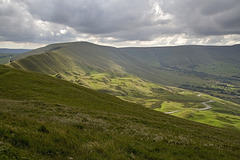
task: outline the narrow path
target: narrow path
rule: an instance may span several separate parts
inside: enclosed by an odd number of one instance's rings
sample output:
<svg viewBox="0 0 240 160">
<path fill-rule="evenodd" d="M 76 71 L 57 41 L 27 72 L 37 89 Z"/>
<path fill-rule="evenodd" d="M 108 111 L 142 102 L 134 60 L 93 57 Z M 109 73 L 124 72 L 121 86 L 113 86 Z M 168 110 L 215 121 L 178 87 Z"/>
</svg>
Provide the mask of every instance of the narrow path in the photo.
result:
<svg viewBox="0 0 240 160">
<path fill-rule="evenodd" d="M 194 109 L 194 110 L 198 111 L 202 111 L 212 109 L 212 107 L 206 103 L 211 103 L 216 101 L 211 100 L 206 102 L 201 102 L 201 105 L 202 103 L 205 107 L 206 108 Z M 165 112 L 163 113 L 168 114 L 176 113 L 181 111 L 183 110 L 175 110 L 177 111 Z"/>
<path fill-rule="evenodd" d="M 202 104 L 206 107 L 204 108 L 196 109 L 194 110 L 200 111 L 212 109 L 213 108 L 206 103 L 211 103 L 216 101 L 211 100 L 209 101 L 200 103 Z"/>
<path fill-rule="evenodd" d="M 182 110 L 177 110 L 177 111 L 165 112 L 163 113 L 167 114 L 170 114 L 180 112 Z"/>
</svg>

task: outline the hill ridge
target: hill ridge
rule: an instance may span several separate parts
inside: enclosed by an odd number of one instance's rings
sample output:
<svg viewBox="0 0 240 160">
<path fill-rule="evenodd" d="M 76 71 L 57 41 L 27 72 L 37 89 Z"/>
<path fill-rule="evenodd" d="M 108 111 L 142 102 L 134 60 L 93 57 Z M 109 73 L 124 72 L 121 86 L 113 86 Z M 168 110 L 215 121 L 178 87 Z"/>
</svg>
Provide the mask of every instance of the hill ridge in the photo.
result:
<svg viewBox="0 0 240 160">
<path fill-rule="evenodd" d="M 240 118 L 235 116 L 240 114 L 239 103 L 240 105 L 240 99 L 236 96 L 240 96 L 238 86 L 240 86 L 240 82 L 237 76 L 240 68 L 239 53 L 235 46 L 227 47 L 214 47 L 194 46 L 190 47 L 186 46 L 163 48 L 128 48 L 122 49 L 111 47 L 97 45 L 86 42 L 68 43 L 54 44 L 26 53 L 26 55 L 31 55 L 13 62 L 9 65 L 15 68 L 34 71 L 47 74 L 57 78 L 63 79 L 90 88 L 117 96 L 125 100 L 137 103 L 162 112 L 169 112 L 177 116 L 188 119 L 221 127 L 234 127 L 239 128 Z M 201 108 L 201 102 L 206 101 L 196 95 L 200 93 L 206 93 L 207 100 L 217 97 L 219 98 L 216 102 L 212 104 L 214 109 L 204 114 L 196 112 L 196 109 Z M 178 88 L 172 88 L 173 92 L 169 92 L 169 87 L 162 86 L 177 86 Z M 176 114 L 171 112 L 175 110 L 182 110 Z M 179 88 L 192 90 L 192 92 L 181 90 Z"/>
<path fill-rule="evenodd" d="M 223 159 L 239 159 L 239 131 L 215 127 L 182 119 L 145 108 L 139 105 L 120 100 L 120 99 L 107 94 L 88 89 L 72 83 L 54 78 L 50 76 L 29 71 L 23 71 L 0 65 L 0 118 L 1 122 L 0 129 L 0 156 L 9 159 L 20 159 L 24 157 L 31 159 L 67 159 L 70 157 L 74 159 L 129 159 L 133 156 L 138 159 L 210 159 L 214 158 Z"/>
</svg>

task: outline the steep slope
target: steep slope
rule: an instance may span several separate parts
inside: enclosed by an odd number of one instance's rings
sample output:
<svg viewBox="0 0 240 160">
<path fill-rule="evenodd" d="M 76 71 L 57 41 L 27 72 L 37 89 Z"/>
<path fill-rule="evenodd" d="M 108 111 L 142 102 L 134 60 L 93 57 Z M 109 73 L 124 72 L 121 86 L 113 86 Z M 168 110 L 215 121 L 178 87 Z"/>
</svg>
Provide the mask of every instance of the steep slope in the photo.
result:
<svg viewBox="0 0 240 160">
<path fill-rule="evenodd" d="M 239 131 L 217 128 L 181 119 L 148 109 L 138 105 L 126 102 L 112 96 L 81 87 L 77 85 L 41 74 L 17 70 L 4 66 L 0 66 L 0 138 L 0 155 L 1 159 L 234 159 L 239 159 L 240 147 Z"/>
<path fill-rule="evenodd" d="M 68 43 L 54 44 L 25 53 L 18 56 L 12 66 L 19 68 L 52 74 L 56 74 L 64 70 L 69 74 L 74 71 L 77 71 L 77 74 L 82 74 L 92 72 L 111 73 L 118 76 L 122 76 L 129 73 L 150 81 L 166 85 L 170 85 L 192 90 L 206 93 L 228 100 L 238 103 L 240 103 L 239 95 L 240 97 L 240 92 L 239 88 L 240 84 L 240 61 L 239 63 L 240 55 L 239 53 L 240 45 L 220 47 L 222 46 L 187 46 L 165 47 L 133 48 L 116 48 L 96 45 L 85 42 L 74 42 L 72 43 Z M 56 60 L 51 57 L 52 61 L 57 61 L 61 57 L 61 66 L 55 62 L 54 66 L 58 66 L 53 70 L 49 68 L 49 64 L 46 58 L 42 61 L 38 61 L 40 54 L 47 54 L 52 52 L 57 56 Z M 41 66 L 39 70 L 37 66 Z M 64 76 L 66 75 L 60 75 L 60 77 Z M 32 57 L 26 57 L 30 55 Z"/>
<path fill-rule="evenodd" d="M 22 54 L 18 57 L 16 57 L 15 62 L 11 64 L 13 66 L 17 68 L 23 68 L 28 70 L 39 71 L 34 69 L 35 67 L 32 68 L 33 65 L 47 65 L 45 61 L 40 62 L 36 63 L 33 59 L 40 54 L 52 52 L 56 54 L 55 55 L 63 57 L 63 59 L 71 60 L 71 65 L 65 65 L 66 68 L 73 67 L 79 69 L 79 73 L 84 73 L 92 71 L 103 72 L 110 72 L 114 74 L 121 75 L 127 73 L 133 74 L 143 78 L 161 82 L 166 82 L 167 80 L 164 75 L 159 74 L 158 70 L 150 67 L 132 57 L 124 53 L 120 50 L 116 48 L 112 47 L 101 46 L 86 42 L 72 42 L 74 43 L 69 43 L 55 44 L 51 45 L 41 48 Z M 31 60 L 23 61 L 23 57 L 29 59 L 28 55 L 31 55 Z M 60 71 L 56 70 L 54 71 L 57 73 Z M 26 64 L 30 62 L 32 64 Z M 41 62 L 43 64 L 37 64 Z"/>
<path fill-rule="evenodd" d="M 171 68 L 176 70 L 187 69 L 191 70 L 202 71 L 206 73 L 218 75 L 223 76 L 229 75 L 240 74 L 240 71 L 233 72 L 237 70 L 230 70 L 227 72 L 222 68 L 227 67 L 219 64 L 235 65 L 239 67 L 240 59 L 240 45 L 235 45 L 233 46 L 184 46 L 166 47 L 132 48 L 122 48 L 121 50 L 139 60 L 152 66 L 160 69 L 164 69 Z M 209 67 L 215 65 L 215 70 L 211 70 L 203 69 L 203 67 Z"/>
<path fill-rule="evenodd" d="M 240 103 L 239 95 L 240 77 L 240 45 L 236 45 L 232 46 L 187 46 L 165 47 L 134 48 L 123 48 L 120 50 L 145 64 L 153 68 L 157 69 L 161 73 L 168 72 L 169 74 L 174 73 L 176 74 L 171 78 L 169 78 L 168 84 L 184 88 L 207 93 L 229 100 Z"/>
<path fill-rule="evenodd" d="M 220 127 L 235 127 L 240 129 L 240 106 L 236 104 L 207 95 L 201 94 L 199 92 L 207 92 L 213 95 L 215 93 L 225 95 L 234 97 L 236 95 L 227 94 L 238 90 L 237 85 L 227 86 L 208 76 L 199 77 L 191 74 L 188 67 L 189 65 L 206 63 L 207 64 L 215 59 L 219 47 L 189 46 L 158 48 L 133 48 L 119 49 L 111 47 L 101 46 L 85 42 L 77 42 L 73 43 L 54 44 L 19 55 L 18 59 L 9 65 L 18 68 L 44 73 L 62 79 L 67 80 L 86 87 L 115 95 L 127 101 L 134 102 L 159 111 L 168 112 L 180 117 Z M 198 92 L 190 92 L 185 90 L 181 90 L 176 88 L 159 85 L 160 82 L 166 84 L 171 84 L 180 85 L 185 88 L 189 86 L 194 90 L 195 84 Z M 213 104 L 214 108 L 208 111 L 197 111 L 205 106 L 200 103 L 215 99 Z M 154 61 L 166 62 L 170 67 L 163 66 L 159 69 Z M 204 62 L 201 54 L 206 55 L 209 62 Z M 228 51 L 235 50 L 234 47 L 226 47 Z M 188 57 L 192 57 L 192 62 L 187 63 Z M 226 51 L 221 52 L 223 58 Z M 158 83 L 153 83 L 146 80 L 151 80 Z M 233 61 L 233 58 L 229 58 L 229 61 Z M 237 54 L 231 56 L 236 58 Z M 181 110 L 177 113 L 175 113 L 176 110 Z M 156 66 L 151 65 L 151 61 Z M 227 92 L 222 94 L 223 90 Z M 236 100 L 240 99 L 236 96 Z M 214 89 L 213 83 L 216 87 Z"/>
</svg>

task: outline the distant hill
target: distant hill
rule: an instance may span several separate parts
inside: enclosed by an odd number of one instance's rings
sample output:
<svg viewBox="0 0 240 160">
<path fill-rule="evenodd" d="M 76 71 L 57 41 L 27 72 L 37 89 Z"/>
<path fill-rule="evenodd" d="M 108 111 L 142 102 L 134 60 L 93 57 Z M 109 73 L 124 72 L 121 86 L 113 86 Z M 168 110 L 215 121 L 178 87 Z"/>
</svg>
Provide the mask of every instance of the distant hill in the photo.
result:
<svg viewBox="0 0 240 160">
<path fill-rule="evenodd" d="M 11 58 L 15 56 L 17 54 L 11 53 L 0 53 L 0 64 L 7 64 Z"/>
<path fill-rule="evenodd" d="M 23 53 L 31 50 L 27 49 L 12 49 L 0 48 L 0 64 L 5 64 L 9 62 L 10 57 L 13 57 L 17 55 L 15 54 L 18 54 Z"/>
<path fill-rule="evenodd" d="M 231 102 L 240 103 L 239 81 L 236 73 L 239 72 L 238 46 L 221 47 L 201 46 L 154 47 L 150 48 L 117 48 L 97 45 L 86 42 L 76 42 L 72 43 L 66 43 L 54 44 L 15 56 L 15 60 L 9 65 L 15 68 L 26 70 L 34 71 L 50 75 L 57 78 L 66 80 L 86 87 L 117 96 L 124 100 L 140 104 L 159 111 L 165 112 L 180 111 L 172 114 L 183 118 L 208 124 L 221 127 L 233 127 L 240 128 L 240 110 L 239 105 Z M 211 104 L 215 108 L 208 111 L 199 112 L 196 109 L 203 107 L 202 103 L 214 99 L 215 103 Z M 189 89 L 196 92 L 191 92 L 177 88 L 167 86 L 169 85 Z M 217 69 L 222 72 L 217 73 Z M 218 97 L 222 99 L 214 98 Z"/>
<path fill-rule="evenodd" d="M 74 75 L 73 71 L 79 74 L 85 74 L 89 72 L 98 72 L 111 73 L 122 77 L 125 74 L 132 74 L 152 82 L 179 87 L 192 90 L 206 93 L 235 102 L 240 104 L 240 99 L 238 98 L 240 91 L 239 87 L 240 85 L 240 45 L 228 46 L 186 46 L 164 47 L 127 48 L 117 48 L 97 45 L 86 42 L 75 42 L 71 43 L 66 43 L 54 44 L 22 54 L 15 58 L 15 62 L 10 64 L 16 68 L 20 68 L 28 70 L 36 71 L 52 75 L 65 73 L 64 75 Z"/>
<path fill-rule="evenodd" d="M 239 89 L 240 85 L 240 45 L 228 46 L 197 46 L 191 45 L 189 46 L 161 47 L 131 48 L 122 48 L 121 51 L 128 55 L 133 57 L 139 61 L 159 71 L 159 74 L 163 74 L 167 72 L 171 76 L 165 75 L 169 78 L 167 84 L 173 85 L 187 89 L 203 92 L 210 94 L 236 102 L 240 103 L 239 95 L 240 91 Z"/>
<path fill-rule="evenodd" d="M 71 43 L 54 44 L 28 52 L 22 54 L 14 59 L 18 60 L 11 64 L 11 65 L 15 67 L 29 70 L 52 74 L 57 73 L 61 70 L 70 71 L 79 71 L 79 73 L 86 73 L 91 71 L 104 72 L 110 72 L 118 75 L 130 73 L 147 79 L 157 80 L 160 78 L 162 82 L 167 80 L 162 76 L 161 76 L 157 70 L 152 68 L 137 60 L 131 56 L 127 55 L 117 48 L 97 45 L 91 43 L 85 42 L 75 42 Z M 40 61 L 39 58 L 44 58 Z M 47 65 L 53 65 L 50 67 Z M 58 66 L 54 68 L 53 66 Z"/>
<path fill-rule="evenodd" d="M 0 145 L 0 155 L 1 159 L 225 159 L 238 160 L 240 152 L 240 145 L 239 131 L 234 129 L 229 129 L 219 128 L 182 119 L 145 108 L 139 105 L 120 100 L 120 99 L 110 95 L 85 88 L 78 85 L 42 74 L 14 69 L 6 66 L 0 65 Z"/>
<path fill-rule="evenodd" d="M 162 47 L 157 47 L 135 48 L 122 48 L 121 50 L 139 60 L 155 68 L 162 69 L 170 69 L 182 72 L 185 70 L 200 72 L 221 76 L 236 75 L 240 75 L 240 70 L 231 70 L 226 71 L 226 65 L 231 65 L 235 66 L 239 69 L 240 59 L 240 45 L 228 46 L 202 46 L 190 45 L 188 46 Z"/>
<path fill-rule="evenodd" d="M 30 49 L 12 49 L 4 48 L 0 48 L 0 53 L 13 53 L 18 54 L 30 51 Z"/>
</svg>

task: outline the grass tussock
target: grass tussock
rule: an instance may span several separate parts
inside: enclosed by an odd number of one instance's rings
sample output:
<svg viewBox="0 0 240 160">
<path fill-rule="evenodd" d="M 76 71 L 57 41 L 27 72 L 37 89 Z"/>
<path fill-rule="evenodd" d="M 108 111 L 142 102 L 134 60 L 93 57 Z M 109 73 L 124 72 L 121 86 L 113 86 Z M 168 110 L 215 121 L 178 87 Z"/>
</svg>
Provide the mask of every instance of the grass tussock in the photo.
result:
<svg viewBox="0 0 240 160">
<path fill-rule="evenodd" d="M 206 125 L 182 119 L 145 108 L 136 104 L 130 103 L 104 93 L 97 92 L 71 83 L 40 74 L 16 70 L 4 66 L 0 66 L 0 157 L 2 159 L 120 159 L 206 159 L 239 159 L 240 142 L 238 130 L 219 128 Z"/>
</svg>

